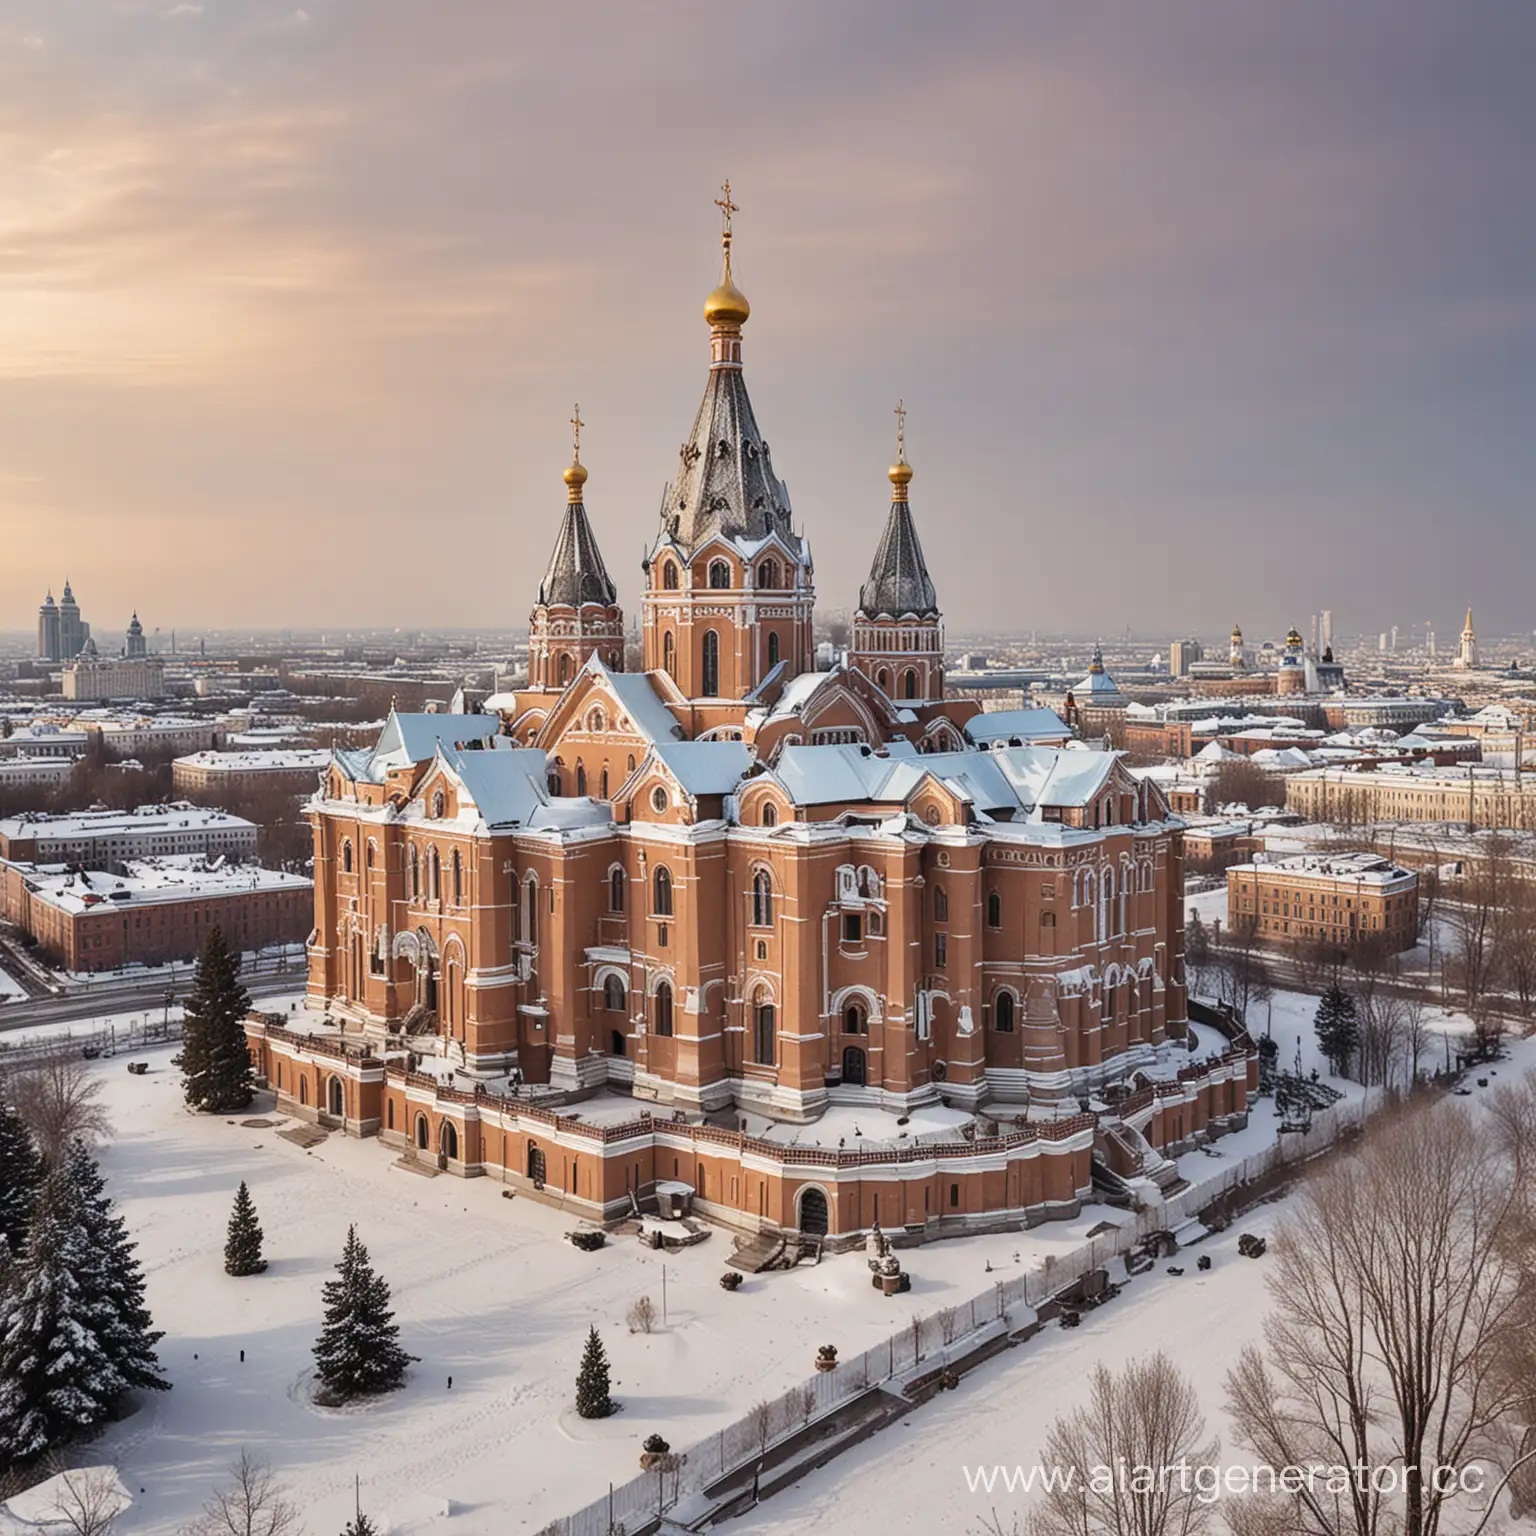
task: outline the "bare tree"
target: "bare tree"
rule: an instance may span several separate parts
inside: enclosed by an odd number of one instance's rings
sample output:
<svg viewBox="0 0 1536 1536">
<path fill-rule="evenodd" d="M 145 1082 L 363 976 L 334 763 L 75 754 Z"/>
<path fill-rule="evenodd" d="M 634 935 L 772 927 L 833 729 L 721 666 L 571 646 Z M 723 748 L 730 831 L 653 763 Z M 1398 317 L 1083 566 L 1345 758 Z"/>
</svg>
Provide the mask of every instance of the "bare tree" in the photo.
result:
<svg viewBox="0 0 1536 1536">
<path fill-rule="evenodd" d="M 958 1332 L 961 1319 L 961 1313 L 958 1307 L 950 1306 L 942 1309 L 937 1315 L 942 1339 L 946 1346 L 953 1344 Z"/>
<path fill-rule="evenodd" d="M 216 1491 L 204 1506 L 202 1513 L 185 1531 L 184 1536 L 295 1536 L 299 1529 L 299 1510 L 288 1498 L 269 1466 L 242 1449 L 238 1461 L 229 1468 L 230 1486 Z"/>
<path fill-rule="evenodd" d="M 756 1438 L 760 1457 L 765 1454 L 773 1435 L 774 1417 L 774 1404 L 767 1400 L 760 1400 L 752 1405 L 748 1416 Z"/>
<path fill-rule="evenodd" d="M 1267 963 L 1263 955 L 1257 919 L 1249 914 L 1227 929 L 1217 971 L 1217 982 L 1221 1001 L 1231 1006 L 1246 1025 L 1248 1008 L 1271 996 L 1273 988 Z"/>
<path fill-rule="evenodd" d="M 51 1165 L 58 1165 L 73 1140 L 79 1138 L 92 1143 L 111 1134 L 111 1120 L 105 1105 L 101 1102 L 102 1084 L 99 1074 L 79 1055 L 79 1047 L 60 1042 L 6 1075 L 7 1096 L 29 1129 L 40 1152 Z"/>
<path fill-rule="evenodd" d="M 1409 1088 L 1418 1080 L 1423 1064 L 1424 1053 L 1428 1047 L 1430 1035 L 1429 1024 L 1430 1005 L 1426 998 L 1418 994 L 1406 994 L 1402 1000 L 1403 1052 Z"/>
<path fill-rule="evenodd" d="M 1218 814 L 1229 806 L 1255 810 L 1283 803 L 1285 796 L 1276 779 L 1248 757 L 1238 757 L 1224 761 L 1207 783 L 1204 799 L 1204 810 L 1210 814 Z"/>
<path fill-rule="evenodd" d="M 1050 1425 L 1042 1463 L 1059 1471 L 1072 1470 L 1070 1480 L 1061 1476 L 1023 1523 L 1028 1536 L 1194 1536 L 1212 1528 L 1214 1513 L 1210 1499 L 1202 1497 L 1198 1469 L 1214 1465 L 1219 1442 L 1205 1439 L 1205 1423 L 1193 1385 L 1161 1352 L 1113 1373 L 1100 1364 L 1090 1376 L 1088 1402 Z M 1103 1469 L 1113 1469 L 1115 1475 L 1102 1477 Z"/>
<path fill-rule="evenodd" d="M 1392 1111 L 1354 1158 L 1338 1161 L 1303 1187 L 1298 1210 L 1277 1235 L 1268 1281 L 1273 1309 L 1265 1324 L 1265 1348 L 1248 1347 L 1227 1379 L 1227 1406 L 1242 1439 L 1271 1467 L 1398 1468 L 1396 1491 L 1369 1478 L 1317 1481 L 1259 1498 L 1254 1523 L 1268 1515 L 1287 1536 L 1435 1536 L 1458 1490 L 1433 1474 L 1482 1459 L 1510 1474 L 1520 1457 L 1509 1427 L 1530 1407 L 1532 1383 L 1511 1380 L 1506 1362 L 1528 1324 L 1536 1275 L 1512 1239 L 1527 1228 L 1532 1196 L 1491 1129 L 1457 1104 Z"/>
<path fill-rule="evenodd" d="M 1506 882 L 1503 903 L 1496 917 L 1494 940 L 1500 956 L 1502 978 L 1514 992 L 1519 1001 L 1522 1014 L 1529 1017 L 1536 1002 L 1536 888 L 1528 881 L 1511 879 Z"/>
<path fill-rule="evenodd" d="M 1509 857 L 1507 841 L 1495 836 L 1480 850 L 1477 859 L 1467 864 L 1467 873 L 1450 895 L 1446 964 L 1447 974 L 1460 994 L 1468 1013 L 1476 1013 L 1486 993 L 1495 985 L 1501 956 L 1496 940 L 1509 879 Z"/>
<path fill-rule="evenodd" d="M 49 1523 L 61 1525 L 73 1536 L 110 1536 L 119 1517 L 130 1503 L 113 1468 L 104 1466 L 70 1469 L 53 1462 L 55 1507 L 49 1514 Z"/>
<path fill-rule="evenodd" d="M 642 1295 L 628 1309 L 627 1318 L 628 1326 L 631 1333 L 652 1334 L 658 1319 L 657 1309 L 649 1297 Z"/>
</svg>

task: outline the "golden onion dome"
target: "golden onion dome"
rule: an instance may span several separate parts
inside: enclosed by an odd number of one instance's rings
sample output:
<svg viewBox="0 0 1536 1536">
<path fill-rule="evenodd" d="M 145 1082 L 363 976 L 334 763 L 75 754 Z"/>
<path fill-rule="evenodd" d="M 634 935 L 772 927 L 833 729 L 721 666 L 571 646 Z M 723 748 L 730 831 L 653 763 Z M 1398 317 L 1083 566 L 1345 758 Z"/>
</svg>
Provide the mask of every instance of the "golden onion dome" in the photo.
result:
<svg viewBox="0 0 1536 1536">
<path fill-rule="evenodd" d="M 588 480 L 588 469 L 578 461 L 568 465 L 561 476 L 567 486 L 571 499 L 579 499 L 584 483 Z"/>
<path fill-rule="evenodd" d="M 741 325 L 750 317 L 750 306 L 746 296 L 734 285 L 728 264 L 721 284 L 710 293 L 705 301 L 704 314 L 707 323 L 712 327 L 723 325 Z"/>
<path fill-rule="evenodd" d="M 905 488 L 911 481 L 913 477 L 913 469 L 904 459 L 892 464 L 888 470 L 888 477 L 894 487 Z"/>
</svg>

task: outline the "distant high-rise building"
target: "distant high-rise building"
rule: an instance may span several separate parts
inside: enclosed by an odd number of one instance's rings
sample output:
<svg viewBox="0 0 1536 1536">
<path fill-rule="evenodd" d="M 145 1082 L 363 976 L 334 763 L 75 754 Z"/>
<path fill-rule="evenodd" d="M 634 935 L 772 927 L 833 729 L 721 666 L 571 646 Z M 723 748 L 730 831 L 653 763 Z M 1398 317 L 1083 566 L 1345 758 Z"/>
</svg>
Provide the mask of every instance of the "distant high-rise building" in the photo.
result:
<svg viewBox="0 0 1536 1536">
<path fill-rule="evenodd" d="M 1186 677 L 1192 664 L 1203 659 L 1203 649 L 1199 642 L 1191 637 L 1171 642 L 1169 650 L 1169 672 L 1172 677 Z"/>
<path fill-rule="evenodd" d="M 1398 626 L 1394 624 L 1391 628 L 1390 633 L 1390 649 L 1395 654 L 1398 648 L 1399 630 Z"/>
<path fill-rule="evenodd" d="M 1309 644 L 1308 649 L 1311 654 L 1316 655 L 1320 653 L 1320 626 L 1319 615 L 1315 613 L 1310 616 Z"/>
<path fill-rule="evenodd" d="M 56 605 L 50 590 L 39 610 L 38 660 L 71 662 L 79 656 L 90 636 L 90 626 L 82 620 L 79 606 L 74 596 L 70 582 L 66 579 L 62 597 Z"/>
<path fill-rule="evenodd" d="M 56 661 L 61 659 L 60 646 L 60 625 L 58 608 L 50 589 L 39 611 L 37 657 L 45 661 Z"/>
<path fill-rule="evenodd" d="M 1388 652 L 1389 648 L 1389 636 L 1387 632 L 1381 632 L 1379 636 L 1378 647 L 1380 652 L 1384 654 Z"/>
<path fill-rule="evenodd" d="M 1321 616 L 1320 646 L 1323 651 L 1331 650 L 1334 643 L 1334 616 L 1332 610 L 1323 610 Z"/>
<path fill-rule="evenodd" d="M 136 612 L 135 612 L 127 629 L 123 654 L 125 658 L 136 659 L 148 656 L 147 644 L 142 625 Z"/>
</svg>

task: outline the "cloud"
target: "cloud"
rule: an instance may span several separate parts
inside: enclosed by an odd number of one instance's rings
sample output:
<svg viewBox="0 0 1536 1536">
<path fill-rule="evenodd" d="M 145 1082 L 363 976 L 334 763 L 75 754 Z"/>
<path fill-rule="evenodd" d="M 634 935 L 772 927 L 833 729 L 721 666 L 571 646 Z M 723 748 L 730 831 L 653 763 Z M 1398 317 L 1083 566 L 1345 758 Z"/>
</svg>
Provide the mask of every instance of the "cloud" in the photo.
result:
<svg viewBox="0 0 1536 1536">
<path fill-rule="evenodd" d="M 715 274 L 714 187 L 729 172 L 739 195 L 738 272 L 755 305 L 746 343 L 753 397 L 816 550 L 826 605 L 850 603 L 882 520 L 891 401 L 908 397 L 918 516 L 953 629 L 991 623 L 1083 629 L 1230 624 L 1234 598 L 1253 605 L 1257 631 L 1326 604 L 1371 626 L 1477 600 L 1492 622 L 1522 618 L 1532 454 L 1509 406 L 1536 374 L 1536 228 L 1521 151 L 1536 128 L 1522 69 L 1536 22 L 1492 7 L 1468 28 L 1421 0 L 1364 0 L 1345 11 L 1165 6 L 919 5 L 514 8 L 498 3 L 206 7 L 191 28 L 161 24 L 195 5 L 17 0 L 16 47 L 0 51 L 0 469 L 38 487 L 0 584 L 5 610 L 24 614 L 80 529 L 73 572 L 107 604 L 157 610 L 183 628 L 239 607 L 241 622 L 521 623 L 559 511 L 564 418 L 578 394 L 590 419 L 593 519 L 632 608 L 637 552 L 703 377 L 701 298 Z"/>
</svg>

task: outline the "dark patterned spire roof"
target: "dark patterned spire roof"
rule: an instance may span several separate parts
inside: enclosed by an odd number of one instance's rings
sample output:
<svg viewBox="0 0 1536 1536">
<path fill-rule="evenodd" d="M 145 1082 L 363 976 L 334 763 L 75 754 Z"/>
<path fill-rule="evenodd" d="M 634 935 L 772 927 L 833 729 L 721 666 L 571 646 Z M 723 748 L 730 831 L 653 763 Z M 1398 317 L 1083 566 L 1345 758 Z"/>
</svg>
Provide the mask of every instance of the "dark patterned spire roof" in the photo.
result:
<svg viewBox="0 0 1536 1536">
<path fill-rule="evenodd" d="M 869 578 L 860 590 L 859 611 L 866 617 L 899 618 L 908 614 L 926 618 L 940 617 L 936 593 L 929 574 L 907 500 L 903 491 L 893 502 L 884 532 L 874 557 Z"/>
<path fill-rule="evenodd" d="M 581 500 L 568 501 L 548 568 L 539 588 L 537 600 L 540 605 L 579 607 L 590 604 L 610 606 L 616 602 L 616 588 L 608 574 Z"/>
<path fill-rule="evenodd" d="M 687 553 L 716 534 L 756 540 L 777 532 L 794 539 L 788 491 L 773 473 L 768 448 L 759 433 L 740 367 L 714 367 L 708 375 L 706 389 L 688 440 L 682 446 L 677 474 L 667 488 L 662 507 L 663 530 Z"/>
</svg>

